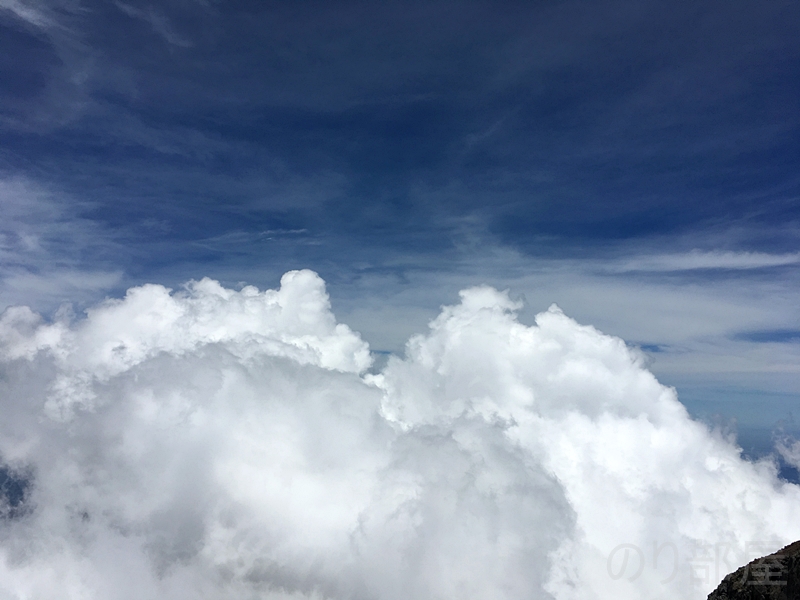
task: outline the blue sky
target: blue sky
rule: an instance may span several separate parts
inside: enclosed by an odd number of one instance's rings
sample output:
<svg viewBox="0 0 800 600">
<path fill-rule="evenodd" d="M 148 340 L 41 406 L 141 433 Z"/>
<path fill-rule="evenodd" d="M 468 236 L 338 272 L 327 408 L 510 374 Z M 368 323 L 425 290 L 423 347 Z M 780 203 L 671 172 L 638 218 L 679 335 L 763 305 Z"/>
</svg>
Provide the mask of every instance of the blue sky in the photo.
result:
<svg viewBox="0 0 800 600">
<path fill-rule="evenodd" d="M 243 282 L 271 288 L 288 269 L 312 268 L 327 281 L 337 317 L 361 332 L 375 351 L 396 352 L 463 288 L 487 282 L 526 300 L 523 321 L 556 302 L 568 315 L 643 348 L 659 380 L 675 387 L 696 416 L 739 429 L 798 429 L 800 385 L 800 4 L 792 1 L 612 1 L 363 3 L 166 1 L 161 3 L 0 0 L 0 235 L 0 305 L 27 304 L 49 315 L 68 302 L 75 311 L 136 284 L 152 281 L 174 287 L 207 275 L 232 286 Z"/>
</svg>

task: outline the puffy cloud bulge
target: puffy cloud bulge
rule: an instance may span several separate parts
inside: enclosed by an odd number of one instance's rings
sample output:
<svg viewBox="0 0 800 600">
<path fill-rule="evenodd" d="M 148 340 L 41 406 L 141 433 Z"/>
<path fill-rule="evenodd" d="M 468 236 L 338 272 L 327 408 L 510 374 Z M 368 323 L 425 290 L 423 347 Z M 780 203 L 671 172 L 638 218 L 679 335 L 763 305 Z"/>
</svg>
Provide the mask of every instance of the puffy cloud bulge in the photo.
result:
<svg viewBox="0 0 800 600">
<path fill-rule="evenodd" d="M 6 472 L 25 484 L 23 498 L 5 497 L 0 505 L 0 599 L 302 599 L 703 598 L 725 573 L 748 560 L 748 549 L 772 550 L 800 537 L 800 487 L 778 479 L 773 463 L 744 461 L 736 444 L 690 418 L 673 391 L 657 382 L 638 353 L 620 340 L 575 322 L 555 307 L 537 316 L 535 326 L 521 325 L 509 295 L 484 286 L 462 291 L 460 304 L 444 307 L 426 334 L 410 338 L 404 358 L 392 357 L 380 372 L 371 372 L 368 344 L 333 316 L 324 283 L 313 271 L 293 271 L 283 276 L 279 290 L 227 289 L 207 278 L 175 293 L 154 284 L 130 289 L 124 299 L 103 302 L 78 321 L 63 315 L 49 322 L 22 306 L 7 309 L 0 320 L 1 385 L 0 456 Z"/>
</svg>

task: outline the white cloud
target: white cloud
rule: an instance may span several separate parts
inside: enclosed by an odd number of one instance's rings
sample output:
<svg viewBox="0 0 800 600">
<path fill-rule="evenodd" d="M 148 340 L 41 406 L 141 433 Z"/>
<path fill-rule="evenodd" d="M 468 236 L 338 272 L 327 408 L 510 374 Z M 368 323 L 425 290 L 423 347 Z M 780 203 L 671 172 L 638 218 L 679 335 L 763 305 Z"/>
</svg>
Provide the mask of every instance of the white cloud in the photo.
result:
<svg viewBox="0 0 800 600">
<path fill-rule="evenodd" d="M 119 246 L 110 233 L 96 222 L 80 216 L 80 203 L 71 198 L 59 197 L 44 187 L 23 178 L 0 178 L 0 201 L 4 218 L 0 226 L 0 306 L 36 302 L 38 307 L 50 309 L 66 301 L 84 301 L 97 298 L 121 281 L 122 274 L 118 268 L 110 266 L 103 268 L 102 259 L 110 260 L 119 250 Z M 92 266 L 88 266 L 86 256 L 91 257 Z"/>
<path fill-rule="evenodd" d="M 154 32 L 161 37 L 168 43 L 172 45 L 184 48 L 192 47 L 193 43 L 176 33 L 169 20 L 160 12 L 152 6 L 145 10 L 141 10 L 128 4 L 116 0 L 115 4 L 122 12 L 131 17 L 143 20 L 149 24 Z"/>
<path fill-rule="evenodd" d="M 335 305 L 343 318 L 377 348 L 400 351 L 408 335 L 424 330 L 425 322 L 434 316 L 441 297 L 454 297 L 459 288 L 481 281 L 499 287 L 508 287 L 525 298 L 527 307 L 521 312 L 523 320 L 531 320 L 536 313 L 555 301 L 571 316 L 626 339 L 629 343 L 658 345 L 664 351 L 657 355 L 654 367 L 662 374 L 740 372 L 767 372 L 779 365 L 791 365 L 797 359 L 792 344 L 770 344 L 744 339 L 736 335 L 742 332 L 794 329 L 800 317 L 800 289 L 796 274 L 768 278 L 739 276 L 702 279 L 687 278 L 639 277 L 620 273 L 598 272 L 591 261 L 523 260 L 513 256 L 502 256 L 486 265 L 470 265 L 470 270 L 444 272 L 406 272 L 402 283 L 388 275 L 364 274 L 343 299 L 341 289 L 334 290 Z"/>
<path fill-rule="evenodd" d="M 155 284 L 131 289 L 124 299 L 101 303 L 81 321 L 48 323 L 27 309 L 7 311 L 0 322 L 1 391 L 0 455 L 9 465 L 33 472 L 27 515 L 0 523 L 0 596 L 7 598 L 271 598 L 581 598 L 704 598 L 724 574 L 747 561 L 756 541 L 765 552 L 800 537 L 800 487 L 778 481 L 772 464 L 743 462 L 736 446 L 690 419 L 672 390 L 659 384 L 622 340 L 580 325 L 552 306 L 527 327 L 515 319 L 520 304 L 488 286 L 465 290 L 458 305 L 445 307 L 426 333 L 410 339 L 405 360 L 393 357 L 379 374 L 362 374 L 369 363 L 366 344 L 332 315 L 323 282 L 309 270 L 287 273 L 279 290 L 225 289 L 211 279 L 193 283 L 177 294 Z"/>
<path fill-rule="evenodd" d="M 55 24 L 52 18 L 43 9 L 44 7 L 39 3 L 28 2 L 24 0 L 0 0 L 0 9 L 10 12 L 20 19 L 30 24 L 43 29 L 53 26 Z"/>
<path fill-rule="evenodd" d="M 648 255 L 618 261 L 611 264 L 609 268 L 614 271 L 625 272 L 634 271 L 657 272 L 686 271 L 704 269 L 716 269 L 745 270 L 779 266 L 792 265 L 800 263 L 800 253 L 773 254 L 757 252 L 703 251 L 696 250 L 685 253 Z"/>
<path fill-rule="evenodd" d="M 792 466 L 796 469 L 800 470 L 800 441 L 796 440 L 784 439 L 779 442 L 776 446 L 777 450 L 786 463 Z"/>
</svg>

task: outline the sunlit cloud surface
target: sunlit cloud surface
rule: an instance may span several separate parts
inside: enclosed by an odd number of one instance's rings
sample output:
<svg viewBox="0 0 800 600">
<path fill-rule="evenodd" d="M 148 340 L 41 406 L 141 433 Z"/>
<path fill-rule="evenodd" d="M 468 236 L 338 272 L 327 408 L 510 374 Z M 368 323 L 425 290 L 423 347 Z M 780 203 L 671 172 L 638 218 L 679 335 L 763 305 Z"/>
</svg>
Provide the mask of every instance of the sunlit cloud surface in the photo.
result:
<svg viewBox="0 0 800 600">
<path fill-rule="evenodd" d="M 7 491 L 0 506 L 0 595 L 9 599 L 284 598 L 538 598 L 577 599 L 704 598 L 724 574 L 754 557 L 800 537 L 800 487 L 778 479 L 773 462 L 745 462 L 734 441 L 691 419 L 673 389 L 661 385 L 645 367 L 644 356 L 621 340 L 575 322 L 554 305 L 527 327 L 516 320 L 521 304 L 489 286 L 463 290 L 458 304 L 444 307 L 425 332 L 408 340 L 404 357 L 392 356 L 383 368 L 374 368 L 367 343 L 333 315 L 323 281 L 312 271 L 287 272 L 278 290 L 228 289 L 207 278 L 173 292 L 159 285 L 140 286 L 90 309 L 85 318 L 48 321 L 22 306 L 6 310 L 0 322 L 4 414 L 0 424 L 0 451 L 5 476 L 18 482 L 14 498 Z M 797 460 L 797 444 L 787 439 L 779 449 L 787 460 Z"/>
</svg>

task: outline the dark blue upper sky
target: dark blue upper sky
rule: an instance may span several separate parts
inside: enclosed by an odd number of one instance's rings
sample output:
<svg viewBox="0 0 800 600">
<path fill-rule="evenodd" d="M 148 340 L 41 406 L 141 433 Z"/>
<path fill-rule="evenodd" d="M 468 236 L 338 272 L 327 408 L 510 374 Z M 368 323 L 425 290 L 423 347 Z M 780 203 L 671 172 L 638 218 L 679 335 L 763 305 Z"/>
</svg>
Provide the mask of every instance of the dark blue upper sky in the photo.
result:
<svg viewBox="0 0 800 600">
<path fill-rule="evenodd" d="M 796 346 L 797 335 L 770 337 L 769 331 L 798 331 L 800 315 L 795 313 L 800 207 L 800 6 L 796 0 L 457 2 L 231 2 L 176 0 L 156 3 L 82 0 L 0 0 L 0 176 L 3 182 L 3 303 L 26 302 L 50 311 L 65 300 L 84 302 L 147 280 L 173 285 L 204 275 L 271 286 L 287 268 L 314 267 L 330 282 L 334 299 L 381 346 L 393 349 L 432 307 L 451 300 L 454 288 L 486 281 L 532 295 L 524 277 L 543 272 L 537 284 L 573 314 L 647 347 L 680 351 L 680 342 L 631 322 L 620 298 L 655 312 L 660 290 L 680 290 L 674 302 L 697 308 L 746 288 L 761 290 L 754 296 L 737 296 L 718 330 L 707 334 L 734 344 Z M 397 303 L 396 332 L 353 299 L 375 307 L 395 292 L 407 295 Z M 798 393 L 795 377 L 780 393 Z M 689 310 L 702 323 L 705 309 Z M 608 295 L 588 290 L 609 285 Z"/>
<path fill-rule="evenodd" d="M 297 236 L 324 239 L 326 257 L 342 245 L 372 253 L 446 252 L 466 226 L 527 253 L 580 252 L 609 241 L 732 226 L 752 230 L 730 244 L 774 250 L 796 239 L 785 227 L 800 216 L 800 7 L 797 2 L 641 2 L 629 2 L 211 3 L 180 1 L 157 4 L 111 2 L 31 3 L 46 25 L 24 20 L 21 11 L 3 11 L 1 45 L 2 170 L 48 182 L 88 203 L 82 215 L 135 236 L 136 265 L 158 260 L 144 244 L 210 238 L 232 231 L 307 230 Z"/>
</svg>

